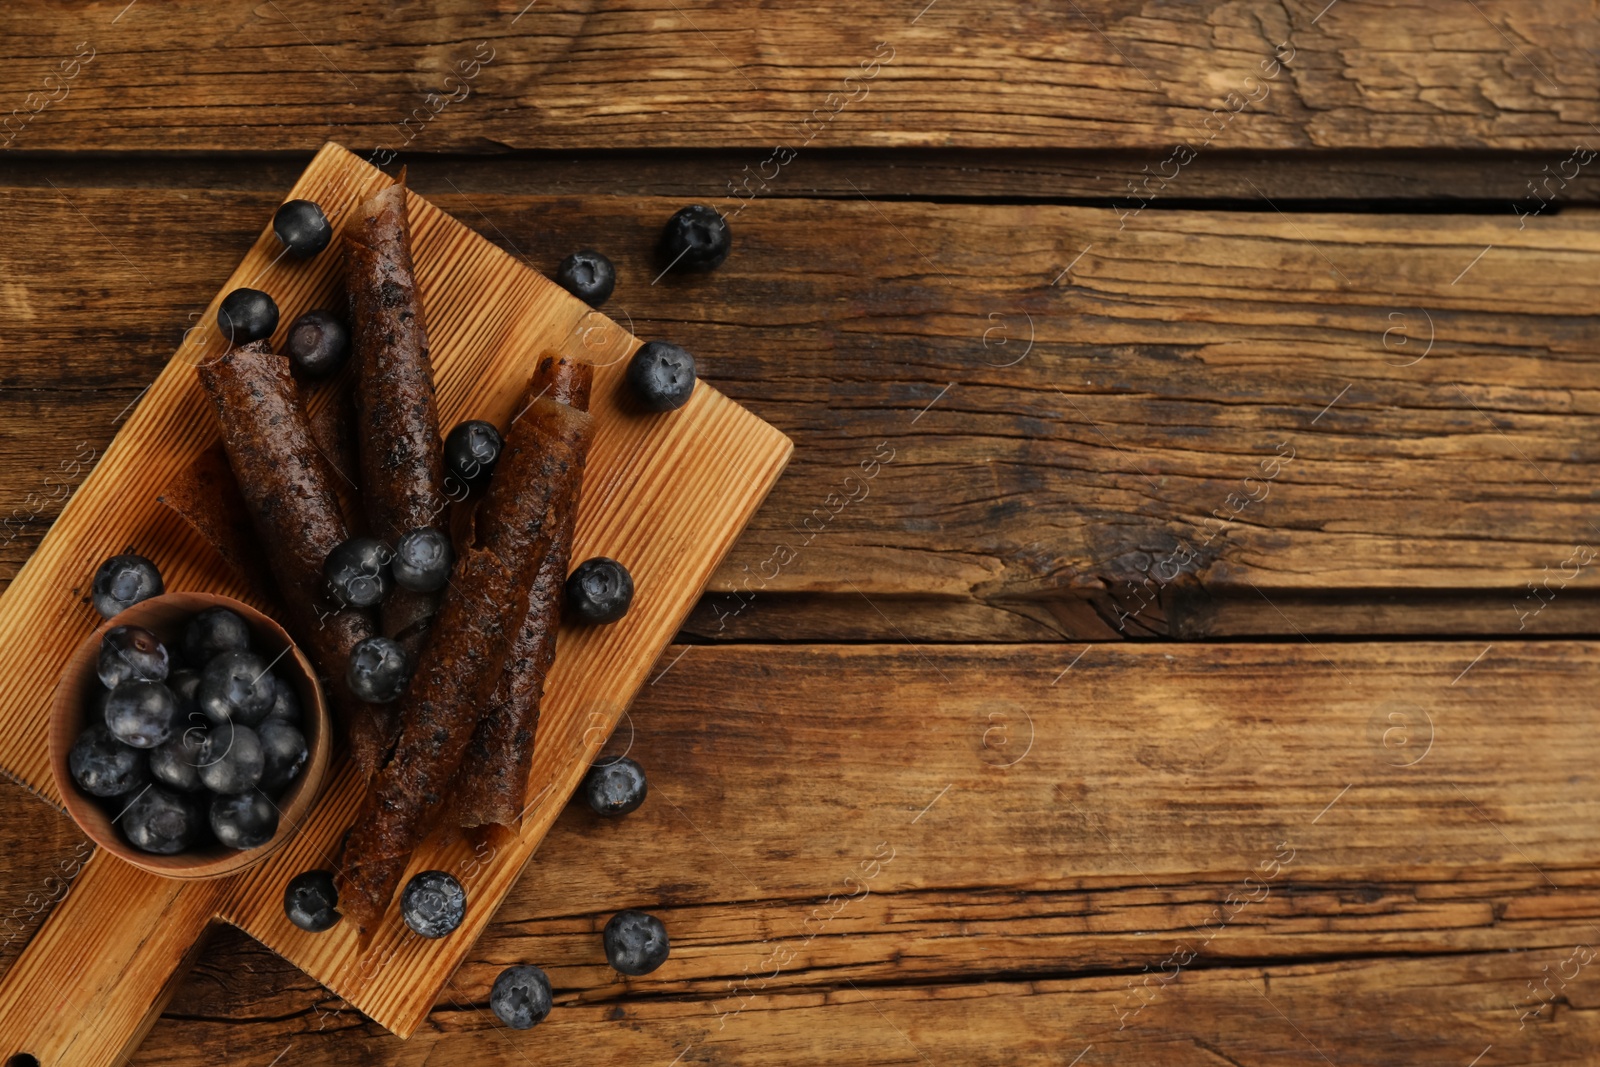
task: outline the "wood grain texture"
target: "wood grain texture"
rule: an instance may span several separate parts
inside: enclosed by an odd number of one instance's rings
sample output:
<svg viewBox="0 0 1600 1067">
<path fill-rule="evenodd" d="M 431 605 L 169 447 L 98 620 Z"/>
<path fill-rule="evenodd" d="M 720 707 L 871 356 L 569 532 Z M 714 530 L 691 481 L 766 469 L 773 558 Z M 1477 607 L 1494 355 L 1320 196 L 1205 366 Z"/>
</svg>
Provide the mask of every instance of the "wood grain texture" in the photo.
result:
<svg viewBox="0 0 1600 1067">
<path fill-rule="evenodd" d="M 501 196 L 470 192 L 439 199 L 489 238 L 547 271 L 567 248 L 600 247 L 618 262 L 621 282 L 606 310 L 637 333 L 686 343 L 721 388 L 802 443 L 795 465 L 717 575 L 690 625 L 697 636 L 740 639 L 1089 639 L 1127 634 L 1594 633 L 1598 607 L 1592 564 L 1560 586 L 1563 561 L 1600 534 L 1592 504 L 1600 220 L 1585 210 L 1532 218 L 1417 215 L 1144 211 L 1122 223 L 1112 210 L 1050 206 L 752 200 L 736 217 L 734 255 L 712 276 L 655 279 L 654 237 L 677 200 Z M 248 194 L 185 190 L 140 193 L 12 188 L 0 202 L 9 242 L 0 252 L 18 334 L 0 385 L 0 485 L 33 486 L 36 520 L 22 525 L 5 558 L 20 559 L 54 511 L 49 487 L 69 443 L 100 447 L 187 314 L 215 291 L 217 262 L 232 260 L 269 204 Z M 1221 523 L 1281 441 L 1296 451 L 1258 501 Z M 181 244 L 169 271 L 155 278 L 130 263 L 151 233 Z M 860 498 L 837 512 L 881 441 L 894 452 Z M 1198 559 L 1164 587 L 1147 576 L 1184 542 Z"/>
<path fill-rule="evenodd" d="M 231 1052 L 263 1066 L 285 1049 L 313 1063 L 591 1064 L 597 1059 L 725 1064 L 1064 1063 L 1092 1044 L 1082 1063 L 1218 1063 L 1208 1044 L 1239 1063 L 1320 1062 L 1307 1039 L 1340 1064 L 1468 1063 L 1492 1042 L 1499 1062 L 1578 1063 L 1600 1054 L 1590 1012 L 1600 1000 L 1592 967 L 1568 963 L 1577 947 L 1600 945 L 1600 791 L 1594 734 L 1571 710 L 1600 662 L 1593 642 L 1501 642 L 1437 642 L 1187 645 L 1094 644 L 1081 659 L 1040 647 L 690 647 L 667 650 L 668 670 L 646 689 L 610 743 L 648 767 L 652 795 L 636 814 L 609 822 L 569 807 L 421 1029 L 404 1044 L 383 1034 L 263 950 L 231 937 L 200 966 L 134 1061 L 198 1066 Z M 673 957 L 650 977 L 621 980 L 605 966 L 597 931 L 624 906 L 661 914 L 673 939 Z M 529 1034 L 500 1029 L 486 1013 L 488 989 L 501 968 L 527 961 L 547 968 L 558 995 L 552 1018 Z M 1174 979 L 1143 986 L 1183 945 L 1195 954 Z M 1267 878 L 1265 860 L 1291 857 Z"/>
<path fill-rule="evenodd" d="M 706 384 L 671 418 L 653 418 L 635 409 L 622 386 L 624 363 L 639 341 L 413 194 L 409 211 L 418 282 L 426 309 L 441 412 L 451 423 L 469 414 L 506 425 L 515 415 L 536 355 L 548 349 L 596 362 L 595 433 L 574 545 L 578 558 L 602 554 L 627 561 L 639 591 L 627 619 L 613 626 L 567 631 L 552 670 L 532 776 L 536 793 L 516 833 L 501 830 L 483 853 L 458 840 L 424 843 L 411 868 L 456 870 L 477 904 L 454 937 L 428 942 L 406 931 L 393 907 L 364 952 L 348 923 L 313 938 L 283 918 L 282 888 L 294 873 L 327 863 L 359 800 L 362 784 L 347 762 L 336 763 L 331 784 L 292 840 L 249 873 L 185 888 L 144 875 L 110 856 L 97 857 L 0 986 L 0 1044 L 31 1052 L 43 1063 L 113 1064 L 132 1046 L 183 960 L 213 917 L 225 917 L 308 970 L 389 1028 L 408 1034 L 427 1010 L 519 871 L 737 534 L 776 480 L 791 450 L 788 440 Z M 0 601 L 0 758 L 15 777 L 54 801 L 54 786 L 42 764 L 45 710 L 60 665 L 95 624 L 81 587 L 101 558 L 131 543 L 161 566 L 169 589 L 203 589 L 245 597 L 241 582 L 156 501 L 156 493 L 217 438 L 214 416 L 195 376 L 193 364 L 223 350 L 212 317 L 215 300 L 202 327 L 189 335 Z M 282 260 L 268 225 L 216 299 L 239 285 L 252 284 L 274 295 L 282 311 L 280 334 L 300 312 L 326 303 L 339 284 L 336 256 L 301 264 Z M 388 179 L 332 144 L 320 152 L 291 195 L 319 201 L 336 227 L 359 200 Z M 57 998 L 82 1006 L 78 1016 L 51 1009 Z M 92 1038 L 85 1037 L 82 1011 L 95 1020 Z"/>
<path fill-rule="evenodd" d="M 1564 149 L 1595 135 L 1597 79 L 1590 49 L 1600 42 L 1590 3 L 1580 0 L 1403 6 L 1348 0 L 1327 11 L 1263 0 L 1090 0 L 1070 5 L 858 4 L 837 0 L 778 9 L 732 3 L 603 5 L 575 0 L 527 6 L 525 0 L 401 7 L 368 3 L 331 7 L 295 0 L 267 4 L 98 5 L 86 15 L 31 0 L 7 6 L 0 28 L 0 58 L 10 73 L 11 145 L 30 148 L 161 148 L 312 147 L 331 136 L 353 145 L 405 150 L 736 145 L 929 146 L 1164 147 L 1191 137 L 1213 109 L 1230 108 L 1229 93 L 1258 95 L 1262 61 L 1287 42 L 1294 57 L 1269 94 L 1228 124 L 1224 141 L 1236 148 L 1461 147 Z M 65 82 L 60 62 L 79 54 L 94 57 Z M 893 55 L 864 83 L 863 63 Z"/>
<path fill-rule="evenodd" d="M 1407 207 L 1509 216 L 1537 206 L 1533 191 L 1553 202 L 1545 211 L 1600 202 L 1600 166 L 1566 167 L 1570 178 L 1540 187 L 1570 153 L 1455 150 L 1403 151 L 1233 150 L 1221 147 L 1183 171 L 1182 183 L 1156 207 L 1257 206 L 1264 195 L 1286 208 L 1308 205 L 1323 208 Z M 1090 204 L 1124 201 L 1167 158 L 1171 145 L 1156 149 L 816 149 L 797 159 L 760 193 L 773 198 L 954 200 L 964 202 Z M 452 152 L 405 156 L 410 186 L 423 195 L 658 196 L 695 200 L 730 196 L 729 183 L 752 164 L 751 150 L 709 146 L 693 150 L 586 149 L 509 151 L 488 156 Z M 232 151 L 200 154 L 177 151 L 15 151 L 0 156 L 0 182 L 18 187 L 246 190 L 276 194 L 293 182 L 311 158 L 311 151 Z"/>
</svg>

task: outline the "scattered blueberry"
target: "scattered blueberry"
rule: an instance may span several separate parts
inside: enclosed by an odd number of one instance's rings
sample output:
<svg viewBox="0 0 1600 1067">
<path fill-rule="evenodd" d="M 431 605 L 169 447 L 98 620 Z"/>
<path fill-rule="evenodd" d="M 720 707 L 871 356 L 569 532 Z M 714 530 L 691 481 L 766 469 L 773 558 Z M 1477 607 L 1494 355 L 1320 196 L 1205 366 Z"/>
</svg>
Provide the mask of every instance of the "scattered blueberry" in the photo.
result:
<svg viewBox="0 0 1600 1067">
<path fill-rule="evenodd" d="M 566 606 L 578 621 L 597 624 L 608 623 L 621 619 L 630 606 L 634 588 L 630 573 L 621 563 L 607 557 L 594 557 L 580 564 L 569 577 L 565 586 Z"/>
<path fill-rule="evenodd" d="M 410 675 L 411 666 L 404 650 L 395 640 L 375 635 L 360 642 L 352 650 L 346 676 L 349 687 L 360 700 L 376 703 L 385 703 L 397 700 L 404 691 Z"/>
<path fill-rule="evenodd" d="M 387 545 L 373 537 L 353 537 L 337 545 L 325 558 L 323 573 L 330 592 L 340 603 L 352 607 L 363 608 L 376 606 L 388 596 L 393 586 L 389 565 L 391 553 Z"/>
<path fill-rule="evenodd" d="M 530 965 L 519 965 L 507 968 L 496 978 L 491 992 L 490 1003 L 492 1011 L 503 1024 L 513 1029 L 524 1030 L 530 1029 L 545 1019 L 552 1008 L 552 995 L 548 977 L 541 968 Z"/>
<path fill-rule="evenodd" d="M 168 788 L 184 792 L 195 792 L 203 788 L 199 772 L 207 731 L 202 727 L 190 726 L 182 729 L 166 742 L 149 751 L 149 768 L 154 778 Z"/>
<path fill-rule="evenodd" d="M 253 652 L 236 650 L 219 653 L 205 665 L 198 690 L 199 709 L 211 723 L 237 722 L 250 727 L 259 723 L 273 707 L 277 684 L 265 661 Z"/>
<path fill-rule="evenodd" d="M 181 646 L 187 661 L 196 668 L 202 668 L 215 656 L 223 652 L 248 650 L 251 637 L 248 625 L 242 617 L 230 609 L 218 606 L 206 609 L 195 615 L 185 626 Z"/>
<path fill-rule="evenodd" d="M 459 926 L 465 916 L 466 896 L 463 887 L 454 877 L 443 871 L 431 870 L 419 873 L 408 882 L 403 891 L 401 901 L 401 913 L 407 925 L 422 937 L 434 939 L 446 936 Z"/>
<path fill-rule="evenodd" d="M 695 358 L 685 349 L 669 342 L 653 341 L 642 346 L 634 355 L 628 366 L 626 375 L 629 386 L 640 401 L 654 411 L 668 411 L 681 407 L 691 397 L 696 381 Z"/>
<path fill-rule="evenodd" d="M 615 284 L 615 271 L 612 262 L 605 256 L 593 250 L 582 250 L 569 255 L 559 264 L 555 277 L 556 282 L 570 293 L 593 306 L 599 306 L 612 294 Z"/>
<path fill-rule="evenodd" d="M 656 970 L 669 957 L 670 945 L 664 924 L 654 916 L 635 910 L 625 910 L 614 915 L 603 930 L 603 944 L 608 961 L 614 969 L 626 975 L 640 976 Z"/>
<path fill-rule="evenodd" d="M 265 768 L 265 755 L 259 735 L 250 727 L 226 722 L 207 730 L 199 754 L 198 776 L 206 788 L 217 794 L 242 794 L 256 788 L 263 776 Z"/>
<path fill-rule="evenodd" d="M 219 306 L 217 320 L 223 335 L 231 346 L 237 346 L 270 337 L 276 328 L 279 320 L 279 309 L 271 297 L 263 291 L 249 288 L 240 288 L 229 293 Z"/>
<path fill-rule="evenodd" d="M 146 784 L 149 780 L 146 753 L 121 742 L 103 724 L 93 723 L 80 733 L 69 752 L 68 763 L 70 774 L 79 787 L 92 796 L 109 797 L 124 795 Z"/>
<path fill-rule="evenodd" d="M 665 269 L 679 268 L 693 270 L 713 269 L 725 261 L 731 246 L 731 230 L 725 218 L 708 206 L 696 204 L 680 209 L 668 221 L 662 234 L 660 252 Z"/>
<path fill-rule="evenodd" d="M 396 544 L 390 568 L 395 582 L 406 589 L 418 592 L 434 592 L 442 589 L 449 579 L 454 560 L 454 552 L 449 536 L 437 528 L 430 527 L 411 530 L 401 536 Z"/>
<path fill-rule="evenodd" d="M 129 553 L 111 556 L 97 570 L 92 583 L 92 603 L 98 613 L 108 619 L 138 602 L 160 594 L 165 590 L 159 571 L 153 563 L 143 556 Z"/>
<path fill-rule="evenodd" d="M 227 847 L 241 850 L 258 847 L 270 841 L 277 830 L 279 814 L 275 806 L 259 789 L 241 793 L 215 796 L 211 801 L 209 817 L 212 831 L 220 842 Z"/>
<path fill-rule="evenodd" d="M 299 698 L 295 692 L 291 680 L 275 675 L 275 695 L 274 702 L 267 715 L 267 719 L 277 719 L 298 727 L 302 719 L 302 711 Z"/>
<path fill-rule="evenodd" d="M 264 768 L 258 787 L 273 795 L 298 777 L 309 758 L 309 751 L 305 737 L 297 727 L 282 720 L 269 717 L 256 728 L 264 759 Z"/>
<path fill-rule="evenodd" d="M 110 692 L 104 711 L 105 725 L 120 741 L 137 748 L 152 748 L 169 740 L 179 725 L 176 699 L 168 688 L 160 682 L 136 679 L 123 682 Z"/>
<path fill-rule="evenodd" d="M 318 204 L 309 200 L 297 199 L 285 202 L 274 215 L 273 226 L 275 233 L 291 255 L 301 258 L 310 257 L 323 250 L 329 243 L 333 234 L 331 224 Z"/>
<path fill-rule="evenodd" d="M 310 870 L 295 876 L 287 885 L 284 896 L 285 913 L 290 922 L 301 929 L 315 933 L 325 931 L 337 923 L 342 917 L 337 909 L 338 896 L 332 873 L 322 870 Z"/>
<path fill-rule="evenodd" d="M 492 424 L 482 420 L 469 420 L 458 424 L 447 434 L 443 446 L 443 458 L 447 470 L 463 483 L 467 489 L 479 489 L 486 486 L 502 451 L 503 443 L 500 433 Z"/>
<path fill-rule="evenodd" d="M 122 682 L 132 680 L 164 681 L 167 677 L 169 666 L 167 650 L 154 633 L 142 627 L 123 625 L 108 630 L 103 636 L 97 663 L 97 673 L 102 684 L 108 689 L 113 689 Z"/>
<path fill-rule="evenodd" d="M 586 773 L 581 786 L 585 800 L 595 813 L 604 816 L 624 815 L 635 810 L 646 800 L 648 789 L 646 776 L 641 766 L 636 761 L 623 757 L 594 764 Z"/>
<path fill-rule="evenodd" d="M 328 310 L 317 309 L 304 313 L 292 323 L 286 339 L 286 352 L 293 363 L 307 375 L 318 378 L 330 375 L 340 369 L 346 361 L 350 351 L 349 330 L 341 319 Z"/>
<path fill-rule="evenodd" d="M 131 844 L 143 851 L 159 854 L 177 853 L 195 843 L 202 834 L 203 816 L 194 798 L 171 793 L 153 785 L 131 801 L 119 820 L 124 834 Z"/>
</svg>

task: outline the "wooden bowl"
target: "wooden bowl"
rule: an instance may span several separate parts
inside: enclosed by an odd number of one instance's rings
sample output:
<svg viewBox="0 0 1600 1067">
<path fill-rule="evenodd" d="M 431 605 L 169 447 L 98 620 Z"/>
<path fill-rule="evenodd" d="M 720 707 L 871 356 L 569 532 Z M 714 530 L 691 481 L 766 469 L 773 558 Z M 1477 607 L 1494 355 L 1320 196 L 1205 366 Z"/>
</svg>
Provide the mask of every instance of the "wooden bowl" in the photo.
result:
<svg viewBox="0 0 1600 1067">
<path fill-rule="evenodd" d="M 208 879 L 230 874 L 263 860 L 292 835 L 311 807 L 320 791 L 331 756 L 331 734 L 325 698 L 313 667 L 282 627 L 261 612 L 226 596 L 195 592 L 172 592 L 139 602 L 98 627 L 71 656 L 53 697 L 49 735 L 50 763 L 56 786 L 74 822 L 98 845 L 135 866 L 155 874 L 176 879 Z M 68 757 L 71 746 L 90 721 L 90 698 L 100 686 L 96 667 L 103 634 L 117 625 L 137 625 L 153 631 L 166 645 L 176 643 L 184 625 L 195 613 L 220 605 L 240 614 L 251 630 L 252 648 L 270 661 L 288 649 L 274 667 L 275 673 L 293 682 L 303 710 L 302 729 L 310 755 L 300 775 L 276 801 L 280 811 L 279 829 L 270 841 L 254 849 L 236 850 L 214 843 L 169 856 L 137 850 L 123 838 L 100 803 L 80 790 L 69 773 Z"/>
</svg>

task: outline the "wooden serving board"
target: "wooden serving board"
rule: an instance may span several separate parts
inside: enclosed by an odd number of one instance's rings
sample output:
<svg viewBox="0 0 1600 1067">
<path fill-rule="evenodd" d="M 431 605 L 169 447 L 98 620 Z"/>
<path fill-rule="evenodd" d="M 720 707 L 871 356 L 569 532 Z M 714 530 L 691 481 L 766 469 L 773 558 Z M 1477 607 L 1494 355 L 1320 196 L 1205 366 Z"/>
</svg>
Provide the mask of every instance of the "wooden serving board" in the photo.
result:
<svg viewBox="0 0 1600 1067">
<path fill-rule="evenodd" d="M 236 876 L 204 882 L 166 881 L 98 852 L 0 985 L 0 1064 L 23 1052 L 43 1063 L 92 1067 L 117 1063 L 146 1033 L 213 921 L 227 921 L 248 932 L 402 1038 L 414 1031 L 485 926 L 731 545 L 778 477 L 793 448 L 787 437 L 702 382 L 684 409 L 662 416 L 636 412 L 621 394 L 624 360 L 641 342 L 450 216 L 412 193 L 409 198 L 416 266 L 427 317 L 442 424 L 476 416 L 506 425 L 540 351 L 549 347 L 596 363 L 596 429 L 578 521 L 574 560 L 602 554 L 623 560 L 634 575 L 637 593 L 628 617 L 608 627 L 562 630 L 538 730 L 528 809 L 518 833 L 502 831 L 474 849 L 461 839 L 426 841 L 408 870 L 445 869 L 461 880 L 470 899 L 466 921 L 453 935 L 433 942 L 410 933 L 392 907 L 369 945 L 360 947 L 349 922 L 316 936 L 294 928 L 282 914 L 282 889 L 295 872 L 332 865 L 337 843 L 358 805 L 364 787 L 341 756 L 325 793 L 292 840 L 264 862 Z M 269 223 L 0 601 L 0 765 L 42 799 L 60 805 L 47 763 L 46 715 L 61 666 L 98 620 L 85 598 L 88 579 L 104 557 L 131 546 L 159 564 L 169 589 L 214 591 L 253 600 L 241 581 L 156 496 L 217 438 L 214 413 L 192 365 L 222 351 L 214 314 L 223 294 L 245 284 L 272 294 L 282 310 L 277 346 L 296 315 L 343 299 L 339 253 L 334 247 L 306 263 L 282 257 Z M 320 202 L 337 229 L 359 201 L 390 179 L 336 144 L 320 150 L 290 195 Z"/>
</svg>

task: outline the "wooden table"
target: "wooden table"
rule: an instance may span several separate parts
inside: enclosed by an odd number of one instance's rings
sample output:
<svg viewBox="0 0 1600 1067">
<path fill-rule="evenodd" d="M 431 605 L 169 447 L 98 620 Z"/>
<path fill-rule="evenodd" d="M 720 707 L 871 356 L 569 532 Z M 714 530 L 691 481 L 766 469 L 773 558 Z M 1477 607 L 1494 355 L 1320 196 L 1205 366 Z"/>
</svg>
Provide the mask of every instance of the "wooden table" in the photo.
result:
<svg viewBox="0 0 1600 1067">
<path fill-rule="evenodd" d="M 1592 721 L 1600 632 L 1599 331 L 1600 28 L 1590 3 L 1157 2 L 605 5 L 551 0 L 391 5 L 107 3 L 74 10 L 19 0 L 0 13 L 0 145 L 0 511 L 9 512 L 0 567 L 13 575 L 317 145 L 333 138 L 409 172 L 419 191 L 543 270 L 579 246 L 606 250 L 622 279 L 607 310 L 642 335 L 686 343 L 711 381 L 796 439 L 794 462 L 615 738 L 650 770 L 651 800 L 627 820 L 566 813 L 420 1033 L 401 1043 L 237 932 L 220 930 L 133 1060 L 151 1064 L 636 1064 L 1581 1063 L 1600 1056 L 1600 748 Z M 15 789 L 0 791 L 0 885 L 12 903 L 0 967 L 13 960 L 86 848 L 69 820 Z M 669 213 L 700 200 L 731 214 L 735 252 L 713 275 L 656 278 L 651 244 Z M 674 956 L 656 975 L 624 982 L 604 965 L 597 930 L 623 906 L 663 916 Z M 515 961 L 547 968 L 559 1006 L 536 1032 L 507 1032 L 486 1011 L 493 976 Z"/>
</svg>

